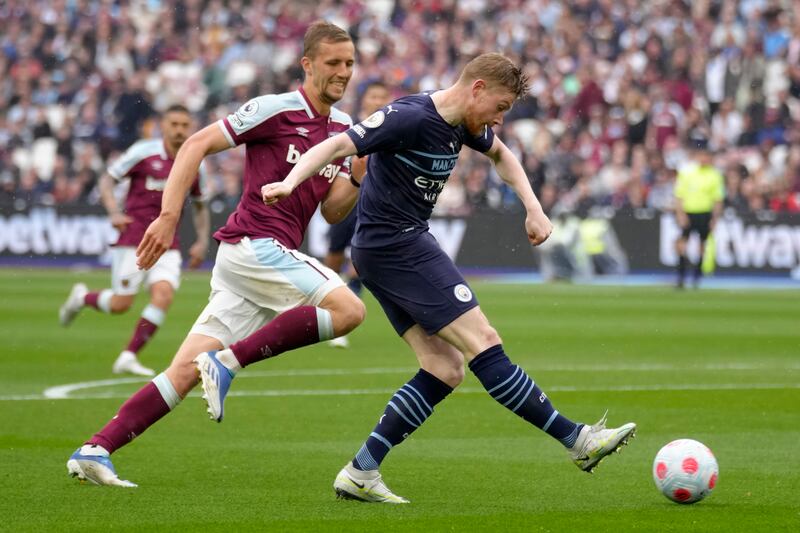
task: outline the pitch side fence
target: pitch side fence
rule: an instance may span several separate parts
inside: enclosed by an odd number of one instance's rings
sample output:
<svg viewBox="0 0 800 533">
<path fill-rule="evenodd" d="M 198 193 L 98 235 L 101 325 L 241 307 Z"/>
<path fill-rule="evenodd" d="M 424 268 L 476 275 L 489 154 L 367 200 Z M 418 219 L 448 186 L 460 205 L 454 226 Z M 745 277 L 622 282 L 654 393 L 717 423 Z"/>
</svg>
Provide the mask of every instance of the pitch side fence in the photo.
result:
<svg viewBox="0 0 800 533">
<path fill-rule="evenodd" d="M 102 208 L 81 206 L 15 208 L 11 206 L 0 206 L 0 264 L 51 265 L 67 266 L 76 264 L 99 265 L 107 264 L 108 243 L 115 241 L 116 232 L 110 225 Z M 468 217 L 442 217 L 431 220 L 431 230 L 445 251 L 462 267 L 478 269 L 534 270 L 538 268 L 537 252 L 529 246 L 523 231 L 523 213 L 476 212 Z M 718 271 L 729 273 L 787 273 L 800 266 L 800 217 L 783 214 L 772 214 L 768 216 L 746 216 L 729 214 L 721 220 L 715 233 Z M 673 242 L 679 231 L 673 216 L 645 210 L 606 213 L 628 258 L 631 270 L 655 272 L 671 270 L 676 263 Z M 304 248 L 315 256 L 324 255 L 327 243 L 327 226 L 318 216 L 311 224 Z M 180 237 L 184 250 L 194 241 L 194 234 L 186 213 L 180 228 Z M 212 210 L 212 227 L 217 228 L 225 222 L 228 212 Z M 216 243 L 212 241 L 209 259 L 215 254 Z"/>
</svg>

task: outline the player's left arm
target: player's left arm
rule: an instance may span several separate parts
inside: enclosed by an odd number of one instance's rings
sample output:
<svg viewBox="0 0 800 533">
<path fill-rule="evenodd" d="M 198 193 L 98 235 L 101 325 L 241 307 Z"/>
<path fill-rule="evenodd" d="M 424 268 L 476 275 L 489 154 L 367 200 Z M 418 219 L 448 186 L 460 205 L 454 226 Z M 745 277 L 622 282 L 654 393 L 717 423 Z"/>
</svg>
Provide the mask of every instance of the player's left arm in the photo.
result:
<svg viewBox="0 0 800 533">
<path fill-rule="evenodd" d="M 519 161 L 503 142 L 495 135 L 491 148 L 485 153 L 493 163 L 501 179 L 513 189 L 525 207 L 527 214 L 525 224 L 529 239 L 533 245 L 538 245 L 546 241 L 554 227 L 544 212 L 532 189 L 524 169 Z"/>
<path fill-rule="evenodd" d="M 262 188 L 262 197 L 265 205 L 272 205 L 291 194 L 295 188 L 331 161 L 348 157 L 357 153 L 356 147 L 348 135 L 343 132 L 316 145 L 302 155 L 297 163 L 283 181 L 266 184 Z M 349 186 L 355 190 L 349 193 L 353 196 L 352 202 L 354 202 L 358 192 L 355 187 Z"/>
</svg>

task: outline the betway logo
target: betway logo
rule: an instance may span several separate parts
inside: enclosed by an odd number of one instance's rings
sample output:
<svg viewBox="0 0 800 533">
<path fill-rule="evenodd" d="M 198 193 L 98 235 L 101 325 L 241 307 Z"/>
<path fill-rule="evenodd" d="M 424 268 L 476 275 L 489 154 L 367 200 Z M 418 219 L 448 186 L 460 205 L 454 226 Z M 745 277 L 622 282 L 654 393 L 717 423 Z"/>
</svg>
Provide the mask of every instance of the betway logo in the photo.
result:
<svg viewBox="0 0 800 533">
<path fill-rule="evenodd" d="M 167 180 L 163 179 L 159 179 L 148 175 L 145 182 L 145 186 L 146 190 L 153 191 L 163 191 L 165 187 Z"/>
<path fill-rule="evenodd" d="M 337 176 L 341 169 L 341 165 L 328 164 L 320 170 L 318 174 L 328 179 L 331 183 L 336 176 Z M 289 144 L 286 160 L 287 162 L 293 165 L 298 162 L 302 154 L 293 144 Z"/>
<path fill-rule="evenodd" d="M 464 219 L 431 219 L 429 223 L 430 233 L 434 236 L 445 253 L 455 261 L 461 248 L 467 224 Z M 328 250 L 328 236 L 329 226 L 324 220 L 318 209 L 310 221 L 307 233 L 307 240 L 309 252 L 316 257 L 324 257 Z"/>
<path fill-rule="evenodd" d="M 766 266 L 777 269 L 791 269 L 800 264 L 800 226 L 790 226 L 785 224 L 773 225 L 747 225 L 737 217 L 730 218 L 724 217 L 718 223 L 714 233 L 716 248 L 716 262 L 719 267 L 761 268 Z M 665 215 L 661 218 L 660 261 L 666 265 L 677 265 L 677 256 L 674 249 L 674 241 L 681 232 L 673 217 Z M 694 234 L 690 240 L 688 254 L 694 262 L 697 258 L 699 251 L 699 240 Z"/>
<path fill-rule="evenodd" d="M 118 235 L 106 216 L 92 215 L 58 215 L 54 209 L 35 209 L 27 213 L 21 213 L 8 216 L 0 216 L 0 253 L 43 255 L 54 254 L 83 255 L 99 255 L 107 249 L 109 243 L 115 241 Z"/>
</svg>

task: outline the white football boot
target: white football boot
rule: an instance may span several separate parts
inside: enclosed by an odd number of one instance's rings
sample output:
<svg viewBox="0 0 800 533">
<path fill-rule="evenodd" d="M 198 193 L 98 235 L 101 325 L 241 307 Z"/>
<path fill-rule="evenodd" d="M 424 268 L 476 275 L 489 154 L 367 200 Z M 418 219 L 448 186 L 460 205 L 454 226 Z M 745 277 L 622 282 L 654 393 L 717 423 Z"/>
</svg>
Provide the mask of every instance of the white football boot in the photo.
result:
<svg viewBox="0 0 800 533">
<path fill-rule="evenodd" d="M 62 326 L 68 326 L 80 312 L 84 305 L 84 299 L 88 291 L 88 287 L 82 283 L 76 283 L 73 286 L 66 300 L 59 310 L 59 320 Z"/>
<path fill-rule="evenodd" d="M 67 462 L 67 466 L 68 474 L 73 477 L 77 477 L 82 482 L 87 480 L 97 485 L 106 486 L 115 486 L 129 488 L 137 487 L 137 485 L 129 481 L 120 479 L 116 473 L 108 453 L 104 448 L 94 445 L 84 445 L 73 453 Z"/>
<path fill-rule="evenodd" d="M 627 444 L 629 439 L 635 436 L 636 423 L 628 423 L 618 428 L 605 429 L 607 411 L 598 422 L 591 426 L 587 425 L 583 426 L 573 447 L 567 450 L 572 460 L 581 470 L 591 473 L 600 461 L 613 452 L 618 452 L 621 447 Z"/>
<path fill-rule="evenodd" d="M 357 500 L 365 502 L 373 502 L 397 504 L 411 503 L 408 500 L 395 494 L 385 485 L 378 470 L 362 471 L 355 468 L 350 461 L 338 474 L 333 485 L 338 498 Z"/>
<path fill-rule="evenodd" d="M 345 349 L 349 347 L 349 341 L 347 336 L 341 336 L 330 340 L 328 343 L 329 347 Z"/>
<path fill-rule="evenodd" d="M 135 353 L 125 350 L 117 358 L 112 367 L 112 372 L 115 374 L 120 374 L 127 373 L 140 376 L 151 377 L 155 375 L 154 370 L 143 366 L 139 361 Z"/>
</svg>

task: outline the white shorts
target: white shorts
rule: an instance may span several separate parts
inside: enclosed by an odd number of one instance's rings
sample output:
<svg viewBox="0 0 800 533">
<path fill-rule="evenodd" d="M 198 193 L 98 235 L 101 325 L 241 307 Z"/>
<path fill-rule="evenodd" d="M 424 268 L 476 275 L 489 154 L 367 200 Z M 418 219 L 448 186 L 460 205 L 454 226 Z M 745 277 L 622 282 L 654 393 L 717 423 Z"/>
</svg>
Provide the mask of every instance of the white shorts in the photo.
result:
<svg viewBox="0 0 800 533">
<path fill-rule="evenodd" d="M 212 275 L 209 302 L 192 327 L 191 332 L 217 338 L 225 347 L 246 337 L 264 325 L 279 313 L 303 305 L 318 306 L 330 292 L 345 285 L 337 274 L 314 258 L 285 247 L 273 239 L 250 239 L 245 237 L 238 244 L 220 243 Z"/>
<path fill-rule="evenodd" d="M 111 247 L 112 261 L 111 269 L 112 277 L 112 289 L 115 295 L 132 295 L 137 294 L 143 281 L 145 281 L 148 287 L 159 281 L 166 281 L 176 290 L 180 287 L 181 265 L 182 259 L 179 250 L 168 250 L 163 254 L 152 268 L 146 271 L 140 270 L 136 263 L 136 247 Z"/>
</svg>

